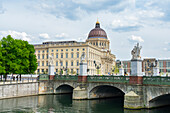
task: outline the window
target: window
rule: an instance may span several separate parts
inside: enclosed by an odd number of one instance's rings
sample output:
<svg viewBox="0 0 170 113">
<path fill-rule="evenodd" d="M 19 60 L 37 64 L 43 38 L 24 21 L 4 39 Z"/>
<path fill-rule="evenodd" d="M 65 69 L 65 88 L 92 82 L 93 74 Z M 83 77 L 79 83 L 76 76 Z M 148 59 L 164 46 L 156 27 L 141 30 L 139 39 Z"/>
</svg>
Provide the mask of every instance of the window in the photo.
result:
<svg viewBox="0 0 170 113">
<path fill-rule="evenodd" d="M 66 58 L 68 58 L 68 53 L 66 53 Z"/>
<path fill-rule="evenodd" d="M 48 60 L 48 53 L 46 56 Z"/>
<path fill-rule="evenodd" d="M 37 52 L 40 53 L 40 50 Z"/>
<path fill-rule="evenodd" d="M 60 65 L 63 66 L 63 62 L 61 61 L 60 60 Z"/>
<path fill-rule="evenodd" d="M 54 51 L 52 50 L 51 50 L 52 52 Z"/>
<path fill-rule="evenodd" d="M 58 52 L 56 55 L 56 58 L 58 58 Z"/>
<path fill-rule="evenodd" d="M 79 49 L 76 50 L 79 51 Z"/>
<path fill-rule="evenodd" d="M 47 52 L 48 54 L 48 49 Z"/>
<path fill-rule="evenodd" d="M 58 72 L 58 69 L 56 69 L 56 72 Z"/>
<path fill-rule="evenodd" d="M 61 58 L 63 58 L 63 53 L 61 53 Z"/>
<path fill-rule="evenodd" d="M 77 53 L 77 58 L 79 58 L 79 53 Z"/>
<path fill-rule="evenodd" d="M 161 60 L 159 63 L 159 67 L 162 68 L 163 68 L 163 62 Z"/>
<path fill-rule="evenodd" d="M 54 56 L 53 52 L 51 55 L 52 56 Z"/>
<path fill-rule="evenodd" d="M 74 56 L 74 53 L 71 53 L 71 58 L 75 57 Z"/>
<path fill-rule="evenodd" d="M 48 61 L 46 61 L 46 66 L 48 66 Z"/>
<path fill-rule="evenodd" d="M 70 50 L 73 51 L 73 49 Z"/>
<path fill-rule="evenodd" d="M 63 49 L 60 50 L 63 51 Z"/>
<path fill-rule="evenodd" d="M 73 74 L 73 69 L 71 69 L 71 74 Z"/>
<path fill-rule="evenodd" d="M 40 54 L 38 54 L 38 59 L 40 59 Z"/>
<path fill-rule="evenodd" d="M 71 61 L 71 66 L 73 66 L 73 61 Z"/>
<path fill-rule="evenodd" d="M 42 52 L 44 53 L 44 49 Z"/>
<path fill-rule="evenodd" d="M 77 74 L 79 74 L 79 69 L 77 69 Z"/>
<path fill-rule="evenodd" d="M 68 62 L 66 60 L 66 68 L 68 66 Z"/>
<path fill-rule="evenodd" d="M 38 66 L 40 66 L 40 61 L 38 61 Z"/>
<path fill-rule="evenodd" d="M 77 66 L 79 66 L 79 61 L 77 61 Z"/>
<path fill-rule="evenodd" d="M 44 72 L 44 69 L 42 69 L 42 72 Z"/>
<path fill-rule="evenodd" d="M 44 53 L 42 56 L 42 59 L 44 59 Z"/>
<path fill-rule="evenodd" d="M 65 50 L 68 51 L 68 49 Z"/>
<path fill-rule="evenodd" d="M 85 50 L 83 47 L 83 52 Z"/>
<path fill-rule="evenodd" d="M 38 68 L 37 72 L 39 73 L 40 71 Z"/>
<path fill-rule="evenodd" d="M 58 48 L 56 51 L 58 52 Z"/>
<path fill-rule="evenodd" d="M 42 61 L 42 66 L 44 66 L 44 61 Z"/>
<path fill-rule="evenodd" d="M 58 66 L 58 61 L 56 61 L 56 66 Z"/>
<path fill-rule="evenodd" d="M 166 67 L 170 67 L 170 62 L 166 62 Z"/>
<path fill-rule="evenodd" d="M 48 72 L 48 69 L 46 69 L 46 72 Z"/>
</svg>

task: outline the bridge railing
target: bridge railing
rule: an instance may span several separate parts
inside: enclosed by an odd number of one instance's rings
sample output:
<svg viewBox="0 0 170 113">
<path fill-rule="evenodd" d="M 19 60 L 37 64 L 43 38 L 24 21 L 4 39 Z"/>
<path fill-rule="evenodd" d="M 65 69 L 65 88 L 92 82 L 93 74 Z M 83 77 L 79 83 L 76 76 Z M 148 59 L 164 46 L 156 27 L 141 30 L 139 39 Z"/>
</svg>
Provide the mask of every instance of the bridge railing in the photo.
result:
<svg viewBox="0 0 170 113">
<path fill-rule="evenodd" d="M 71 81 L 77 81 L 78 80 L 78 76 L 72 75 L 56 75 L 55 78 L 55 80 L 65 80 L 68 81 L 66 80 Z"/>
<path fill-rule="evenodd" d="M 42 80 L 49 80 L 49 75 L 47 74 L 39 74 L 39 78 L 37 79 Z"/>
<path fill-rule="evenodd" d="M 143 84 L 148 85 L 170 85 L 170 77 L 166 77 L 156 76 L 144 76 L 143 79 Z"/>
<path fill-rule="evenodd" d="M 107 82 L 120 83 L 129 83 L 129 76 L 88 76 L 87 78 L 88 82 Z"/>
</svg>

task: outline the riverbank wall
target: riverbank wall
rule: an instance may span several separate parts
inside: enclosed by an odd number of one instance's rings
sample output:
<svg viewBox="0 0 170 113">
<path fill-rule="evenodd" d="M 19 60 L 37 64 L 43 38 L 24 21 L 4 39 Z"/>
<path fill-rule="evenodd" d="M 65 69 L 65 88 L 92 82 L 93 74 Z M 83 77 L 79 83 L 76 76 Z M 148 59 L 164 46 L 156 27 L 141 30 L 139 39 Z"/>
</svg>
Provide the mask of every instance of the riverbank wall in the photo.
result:
<svg viewBox="0 0 170 113">
<path fill-rule="evenodd" d="M 38 95 L 39 93 L 39 82 L 29 82 L 25 83 L 21 83 L 5 84 L 1 84 L 0 87 L 0 99 L 12 98 L 17 97 L 29 96 Z"/>
</svg>

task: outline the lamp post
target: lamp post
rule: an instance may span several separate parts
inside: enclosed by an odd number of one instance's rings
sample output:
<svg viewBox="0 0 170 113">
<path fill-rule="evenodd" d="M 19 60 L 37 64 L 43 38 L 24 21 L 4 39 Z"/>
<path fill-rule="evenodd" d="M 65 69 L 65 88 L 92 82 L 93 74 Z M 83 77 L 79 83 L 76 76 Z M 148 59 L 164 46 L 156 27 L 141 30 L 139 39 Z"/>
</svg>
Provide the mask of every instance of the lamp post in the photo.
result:
<svg viewBox="0 0 170 113">
<path fill-rule="evenodd" d="M 60 59 L 60 75 L 62 75 L 62 70 L 63 72 L 62 65 L 62 61 Z"/>
<path fill-rule="evenodd" d="M 154 62 L 150 62 L 150 60 L 147 60 L 147 66 L 151 71 L 151 77 L 153 74 L 153 68 L 156 67 L 158 62 L 157 61 L 156 59 Z"/>
<path fill-rule="evenodd" d="M 111 67 L 112 75 L 114 75 L 115 67 L 113 67 L 112 69 Z"/>
<path fill-rule="evenodd" d="M 101 68 L 101 64 L 97 65 L 96 61 L 94 59 L 95 68 L 97 69 L 97 73 L 99 76 L 99 69 Z"/>
</svg>

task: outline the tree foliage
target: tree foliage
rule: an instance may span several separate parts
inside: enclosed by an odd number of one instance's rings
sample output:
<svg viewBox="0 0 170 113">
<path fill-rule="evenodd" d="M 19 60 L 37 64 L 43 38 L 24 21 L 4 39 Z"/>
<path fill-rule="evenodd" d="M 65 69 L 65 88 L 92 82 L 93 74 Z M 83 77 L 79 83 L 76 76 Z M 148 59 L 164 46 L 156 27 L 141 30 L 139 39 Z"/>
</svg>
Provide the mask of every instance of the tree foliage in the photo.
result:
<svg viewBox="0 0 170 113">
<path fill-rule="evenodd" d="M 0 43 L 0 75 L 4 74 L 5 72 L 5 67 L 3 63 L 4 61 L 4 59 L 2 55 L 2 51 L 1 40 Z"/>
<path fill-rule="evenodd" d="M 37 60 L 35 54 L 34 55 L 35 51 L 34 46 L 30 44 L 26 41 L 21 40 L 17 39 L 13 39 L 9 34 L 6 38 L 4 36 L 1 41 L 1 45 L 0 50 L 1 50 L 0 57 L 0 70 L 2 67 L 2 71 L 0 71 L 0 74 L 5 74 L 5 75 L 13 73 L 14 74 L 30 74 L 34 73 L 34 72 L 37 68 Z"/>
<path fill-rule="evenodd" d="M 118 66 L 114 66 L 114 74 L 116 74 L 116 76 L 119 72 L 119 67 Z"/>
</svg>

